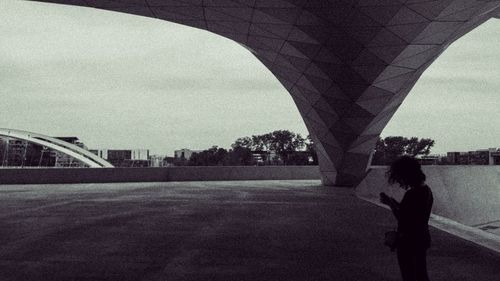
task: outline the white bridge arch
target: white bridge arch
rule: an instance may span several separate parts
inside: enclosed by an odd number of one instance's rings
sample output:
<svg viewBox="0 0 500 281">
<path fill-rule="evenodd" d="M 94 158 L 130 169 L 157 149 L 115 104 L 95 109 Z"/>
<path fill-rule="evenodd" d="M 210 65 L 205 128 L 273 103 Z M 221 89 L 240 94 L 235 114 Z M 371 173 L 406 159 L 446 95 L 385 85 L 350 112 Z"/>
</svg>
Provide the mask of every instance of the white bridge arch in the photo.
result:
<svg viewBox="0 0 500 281">
<path fill-rule="evenodd" d="M 19 130 L 12 129 L 0 128 L 0 136 L 9 137 L 17 139 L 23 140 L 47 147 L 70 156 L 88 165 L 92 168 L 97 168 L 114 167 L 113 165 L 103 159 L 92 153 L 73 144 L 60 140 L 56 138 L 36 133 Z"/>
</svg>

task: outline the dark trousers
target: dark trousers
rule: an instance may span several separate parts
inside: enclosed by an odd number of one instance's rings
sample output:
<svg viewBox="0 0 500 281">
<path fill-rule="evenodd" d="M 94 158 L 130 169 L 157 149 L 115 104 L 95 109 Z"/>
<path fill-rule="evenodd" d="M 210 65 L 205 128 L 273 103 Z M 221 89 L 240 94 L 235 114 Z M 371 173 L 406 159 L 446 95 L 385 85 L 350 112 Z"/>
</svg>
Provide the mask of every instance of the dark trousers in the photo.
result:
<svg viewBox="0 0 500 281">
<path fill-rule="evenodd" d="M 427 273 L 426 258 L 426 251 L 425 247 L 420 248 L 408 247 L 398 247 L 397 252 L 397 256 L 403 280 L 404 281 L 430 281 Z"/>
</svg>

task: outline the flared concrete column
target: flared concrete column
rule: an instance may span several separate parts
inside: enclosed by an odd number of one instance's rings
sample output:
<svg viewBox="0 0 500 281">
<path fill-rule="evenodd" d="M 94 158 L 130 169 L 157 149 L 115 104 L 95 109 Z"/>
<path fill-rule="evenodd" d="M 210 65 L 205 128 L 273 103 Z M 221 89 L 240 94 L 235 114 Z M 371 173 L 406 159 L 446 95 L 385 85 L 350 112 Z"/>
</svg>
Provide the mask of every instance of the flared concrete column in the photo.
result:
<svg viewBox="0 0 500 281">
<path fill-rule="evenodd" d="M 321 180 L 323 185 L 328 186 L 335 186 L 337 178 L 337 172 L 333 164 L 328 157 L 323 155 L 322 153 L 318 153 L 318 162 L 321 175 Z"/>
<path fill-rule="evenodd" d="M 364 178 L 373 154 L 373 148 L 365 154 L 346 153 L 342 159 L 340 159 L 340 166 L 336 167 L 327 154 L 319 152 L 318 157 L 319 167 L 321 175 L 322 184 L 328 186 L 351 187 L 357 186 Z M 321 151 L 320 144 L 316 146 L 316 151 Z"/>
</svg>

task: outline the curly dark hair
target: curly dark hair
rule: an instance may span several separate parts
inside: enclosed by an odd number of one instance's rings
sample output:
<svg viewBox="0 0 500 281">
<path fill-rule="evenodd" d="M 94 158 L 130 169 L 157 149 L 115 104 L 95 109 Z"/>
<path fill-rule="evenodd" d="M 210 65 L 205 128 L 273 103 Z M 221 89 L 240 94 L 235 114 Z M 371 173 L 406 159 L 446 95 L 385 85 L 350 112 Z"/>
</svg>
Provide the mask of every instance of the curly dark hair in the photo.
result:
<svg viewBox="0 0 500 281">
<path fill-rule="evenodd" d="M 401 187 L 407 188 L 414 187 L 422 185 L 425 181 L 426 177 L 421 168 L 420 164 L 414 157 L 408 156 L 402 156 L 396 160 L 390 165 L 390 169 L 387 171 L 388 181 L 390 184 L 399 183 Z"/>
</svg>

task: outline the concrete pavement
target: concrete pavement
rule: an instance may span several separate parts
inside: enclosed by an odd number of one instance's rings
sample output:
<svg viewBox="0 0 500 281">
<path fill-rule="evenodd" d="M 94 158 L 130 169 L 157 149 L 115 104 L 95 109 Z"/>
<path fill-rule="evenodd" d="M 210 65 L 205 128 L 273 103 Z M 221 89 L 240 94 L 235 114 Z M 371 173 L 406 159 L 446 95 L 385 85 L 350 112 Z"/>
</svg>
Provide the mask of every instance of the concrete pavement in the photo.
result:
<svg viewBox="0 0 500 281">
<path fill-rule="evenodd" d="M 354 190 L 320 186 L 319 181 L 251 181 L 247 182 L 208 182 L 105 184 L 0 186 L 0 280 L 239 280 L 400 280 L 395 255 L 382 245 L 383 233 L 394 227 L 395 222 L 389 211 L 354 197 Z M 432 228 L 433 245 L 428 258 L 431 280 L 500 280 L 500 256 L 494 252 Z"/>
</svg>

